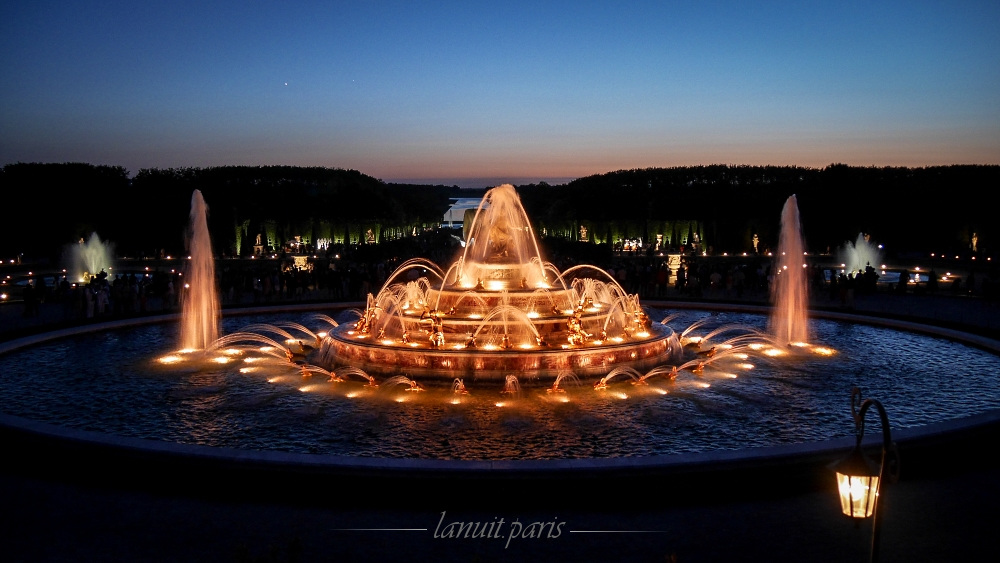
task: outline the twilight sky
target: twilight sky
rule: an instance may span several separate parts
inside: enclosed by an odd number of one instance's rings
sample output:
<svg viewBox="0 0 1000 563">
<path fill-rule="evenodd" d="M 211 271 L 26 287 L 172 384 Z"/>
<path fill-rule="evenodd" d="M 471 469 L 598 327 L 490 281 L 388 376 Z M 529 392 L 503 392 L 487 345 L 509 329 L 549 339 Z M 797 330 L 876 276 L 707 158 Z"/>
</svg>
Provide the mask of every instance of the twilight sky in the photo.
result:
<svg viewBox="0 0 1000 563">
<path fill-rule="evenodd" d="M 765 164 L 822 167 L 835 162 L 864 165 L 1000 164 L 1000 2 L 993 0 L 815 2 L 667 1 L 610 2 L 521 0 L 482 2 L 353 0 L 348 2 L 64 1 L 3 2 L 0 11 L 0 162 L 83 162 L 124 166 L 133 174 L 144 168 L 232 165 L 298 165 L 355 169 L 386 181 L 439 182 L 473 187 L 544 180 L 555 182 L 621 169 L 709 164 Z"/>
</svg>

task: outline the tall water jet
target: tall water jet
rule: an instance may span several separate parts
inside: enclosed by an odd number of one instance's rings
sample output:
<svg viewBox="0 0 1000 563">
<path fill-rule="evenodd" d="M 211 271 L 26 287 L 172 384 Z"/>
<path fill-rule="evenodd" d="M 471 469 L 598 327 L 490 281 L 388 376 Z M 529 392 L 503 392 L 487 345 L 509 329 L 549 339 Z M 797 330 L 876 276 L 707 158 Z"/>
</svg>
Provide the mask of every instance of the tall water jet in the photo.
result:
<svg viewBox="0 0 1000 563">
<path fill-rule="evenodd" d="M 102 241 L 96 232 L 94 231 L 86 241 L 81 238 L 79 242 L 70 246 L 67 250 L 70 273 L 77 282 L 85 283 L 102 271 L 110 274 L 113 268 L 113 244 Z"/>
<path fill-rule="evenodd" d="M 802 342 L 808 341 L 808 295 L 807 274 L 804 262 L 805 248 L 801 232 L 801 227 L 796 195 L 792 195 L 787 200 L 782 210 L 778 251 L 771 290 L 773 308 L 769 323 L 769 332 L 779 343 Z"/>
<path fill-rule="evenodd" d="M 199 189 L 194 191 L 191 202 L 190 221 L 187 236 L 189 259 L 184 278 L 181 343 L 184 349 L 205 349 L 218 338 L 220 309 L 215 283 L 215 266 L 207 220 L 208 208 Z"/>
</svg>

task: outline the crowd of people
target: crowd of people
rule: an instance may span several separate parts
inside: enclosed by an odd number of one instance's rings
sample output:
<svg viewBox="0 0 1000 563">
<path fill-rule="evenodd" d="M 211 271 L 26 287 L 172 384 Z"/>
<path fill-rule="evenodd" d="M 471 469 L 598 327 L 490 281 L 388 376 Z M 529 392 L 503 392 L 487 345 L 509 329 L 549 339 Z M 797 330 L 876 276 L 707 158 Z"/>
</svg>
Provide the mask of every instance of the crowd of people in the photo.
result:
<svg viewBox="0 0 1000 563">
<path fill-rule="evenodd" d="M 323 257 L 311 259 L 305 268 L 287 256 L 269 260 L 223 260 L 219 263 L 217 284 L 222 304 L 230 306 L 296 301 L 364 302 L 369 293 L 377 293 L 397 267 L 411 258 L 422 257 L 446 267 L 461 253 L 457 238 L 450 233 L 432 232 L 397 245 L 370 245 L 365 249 L 341 248 Z M 759 255 L 737 259 L 686 254 L 671 262 L 669 257 L 637 253 L 614 253 L 603 258 L 604 265 L 595 264 L 620 284 L 625 291 L 646 300 L 681 298 L 743 300 L 766 300 L 773 280 L 772 259 Z M 38 316 L 40 306 L 61 306 L 65 321 L 83 321 L 164 312 L 177 310 L 186 295 L 182 271 L 156 267 L 150 271 L 115 273 L 99 272 L 83 282 L 73 282 L 64 275 L 48 286 L 44 276 L 35 276 L 21 286 L 24 317 Z M 879 283 L 880 274 L 869 265 L 864 272 L 839 272 L 813 265 L 808 275 L 810 291 L 850 308 L 855 295 L 882 292 L 934 294 L 947 288 L 951 293 L 986 294 L 998 284 L 990 277 L 977 284 L 973 275 L 964 280 L 949 279 L 944 287 L 934 271 L 922 272 L 921 283 L 912 283 L 912 273 L 902 271 L 896 284 Z M 554 250 L 551 263 L 562 272 L 580 263 L 571 251 Z M 582 274 L 593 278 L 593 271 Z"/>
</svg>

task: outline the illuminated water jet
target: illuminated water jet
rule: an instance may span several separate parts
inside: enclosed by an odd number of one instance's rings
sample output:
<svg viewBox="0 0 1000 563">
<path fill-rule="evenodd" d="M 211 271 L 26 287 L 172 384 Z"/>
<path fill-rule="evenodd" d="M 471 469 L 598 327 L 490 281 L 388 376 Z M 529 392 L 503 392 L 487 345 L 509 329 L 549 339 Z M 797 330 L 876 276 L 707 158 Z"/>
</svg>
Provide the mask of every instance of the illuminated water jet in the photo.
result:
<svg viewBox="0 0 1000 563">
<path fill-rule="evenodd" d="M 786 200 L 781 215 L 779 243 L 771 289 L 773 312 L 770 319 L 769 330 L 777 342 L 786 346 L 789 342 L 808 341 L 808 285 L 806 265 L 804 259 L 805 245 L 803 240 L 796 195 L 792 195 Z"/>
<path fill-rule="evenodd" d="M 66 259 L 69 263 L 69 269 L 67 275 L 71 281 L 81 283 L 88 283 L 90 279 L 103 272 L 110 275 L 114 268 L 114 245 L 109 242 L 102 241 L 95 231 L 86 241 L 81 238 L 79 242 L 68 247 L 66 251 Z"/>
<path fill-rule="evenodd" d="M 184 277 L 185 283 L 182 308 L 181 347 L 203 350 L 207 348 L 219 338 L 219 328 L 220 306 L 215 280 L 215 264 L 207 222 L 208 208 L 199 190 L 194 190 L 191 201 L 190 221 L 187 240 L 189 252 L 189 259 Z"/>
<path fill-rule="evenodd" d="M 871 267 L 877 269 L 881 267 L 882 252 L 878 245 L 870 241 L 870 236 L 860 232 L 854 243 L 848 242 L 838 249 L 838 256 L 844 269 L 845 273 L 861 273 L 865 272 L 867 267 Z"/>
</svg>

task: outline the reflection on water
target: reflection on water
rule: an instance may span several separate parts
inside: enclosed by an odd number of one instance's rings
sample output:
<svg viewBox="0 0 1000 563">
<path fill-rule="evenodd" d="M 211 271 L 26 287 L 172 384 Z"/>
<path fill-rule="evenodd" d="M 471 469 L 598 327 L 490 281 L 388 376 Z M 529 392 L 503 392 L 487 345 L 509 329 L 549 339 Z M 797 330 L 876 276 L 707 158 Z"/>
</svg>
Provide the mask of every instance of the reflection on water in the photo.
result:
<svg viewBox="0 0 1000 563">
<path fill-rule="evenodd" d="M 947 340 L 851 323 L 813 320 L 814 341 L 837 350 L 834 355 L 799 354 L 777 358 L 751 353 L 714 362 L 700 375 L 683 369 L 674 381 L 659 373 L 637 386 L 631 378 L 614 378 L 604 390 L 595 390 L 592 380 L 563 379 L 557 394 L 542 386 L 522 386 L 518 395 L 504 394 L 502 383 L 484 384 L 465 377 L 466 395 L 455 394 L 451 385 L 424 385 L 425 391 L 411 393 L 405 385 L 369 387 L 361 377 L 333 383 L 323 376 L 304 377 L 293 371 L 243 370 L 240 361 L 206 367 L 156 365 L 154 358 L 176 348 L 177 327 L 168 323 L 71 337 L 0 356 L 0 403 L 5 413 L 70 427 L 132 437 L 235 448 L 360 456 L 456 459 L 532 459 L 639 456 L 732 449 L 823 440 L 851 435 L 850 389 L 855 386 L 884 403 L 895 428 L 913 427 L 1000 407 L 1000 357 Z M 736 324 L 763 330 L 767 319 L 759 315 L 681 311 L 668 322 L 679 333 L 697 323 L 690 335 L 709 334 L 715 327 Z M 222 333 L 232 333 L 249 324 L 302 319 L 299 314 L 225 318 Z"/>
</svg>

